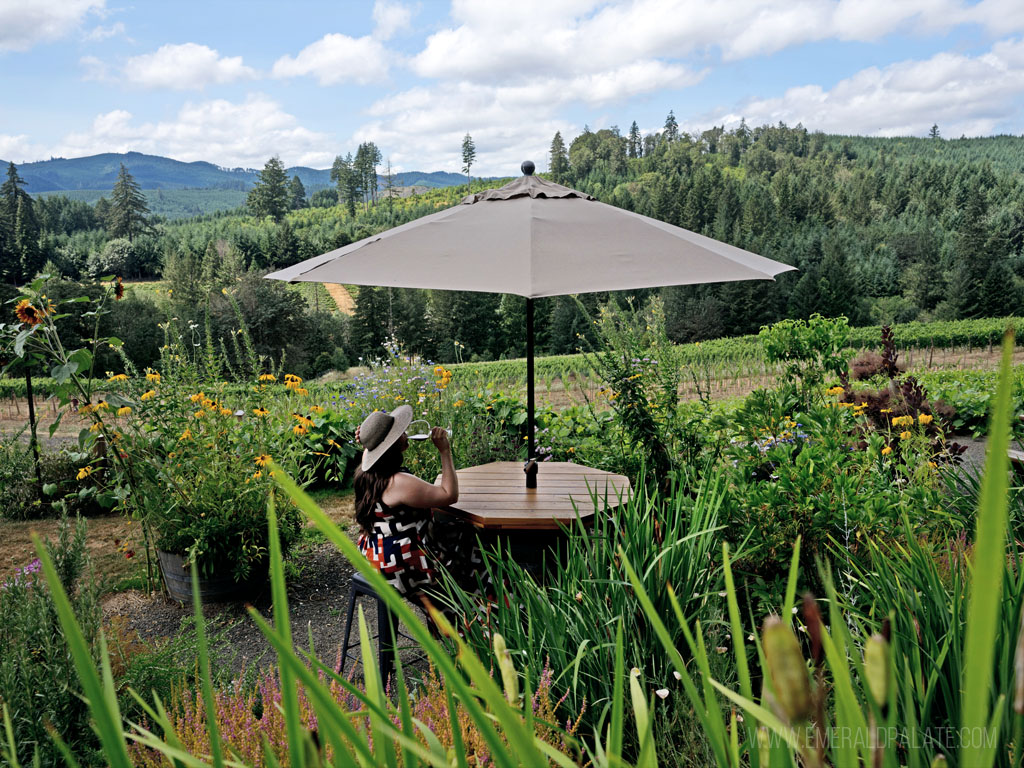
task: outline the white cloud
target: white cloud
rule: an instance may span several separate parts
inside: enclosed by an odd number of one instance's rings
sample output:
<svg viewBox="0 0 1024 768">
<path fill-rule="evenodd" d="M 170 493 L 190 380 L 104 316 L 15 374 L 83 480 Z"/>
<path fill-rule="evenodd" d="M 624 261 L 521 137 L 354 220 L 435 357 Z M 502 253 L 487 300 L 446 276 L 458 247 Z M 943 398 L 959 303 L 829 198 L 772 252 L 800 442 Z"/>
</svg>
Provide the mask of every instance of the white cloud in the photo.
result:
<svg viewBox="0 0 1024 768">
<path fill-rule="evenodd" d="M 257 76 L 256 71 L 243 63 L 242 57 L 221 57 L 216 50 L 193 42 L 178 45 L 170 44 L 162 46 L 155 52 L 128 58 L 122 70 L 122 77 L 130 84 L 146 88 L 164 88 L 180 90 L 191 89 L 201 89 L 207 85 L 228 83 L 243 79 L 251 79 Z"/>
<path fill-rule="evenodd" d="M 1024 41 L 997 42 L 988 53 L 975 57 L 945 52 L 922 61 L 905 61 L 883 68 L 867 67 L 828 90 L 813 84 L 790 88 L 780 97 L 751 100 L 730 112 L 705 115 L 698 125 L 723 124 L 730 128 L 743 117 L 751 124 L 784 122 L 791 125 L 799 123 L 810 129 L 836 133 L 888 136 L 925 134 L 932 124 L 938 124 L 945 136 L 992 134 L 1004 121 L 1020 113 L 1020 98 L 1024 93 Z"/>
<path fill-rule="evenodd" d="M 140 122 L 127 110 L 116 110 L 97 116 L 88 130 L 67 134 L 52 151 L 33 152 L 32 160 L 53 155 L 73 157 L 109 152 L 136 151 L 172 157 L 184 161 L 205 160 L 227 166 L 262 167 L 268 158 L 277 155 L 288 165 L 302 164 L 327 167 L 335 154 L 323 149 L 331 144 L 328 136 L 303 128 L 294 116 L 283 111 L 279 105 L 264 95 L 254 94 L 241 103 L 219 100 L 185 104 L 173 121 Z"/>
<path fill-rule="evenodd" d="M 57 40 L 79 27 L 90 12 L 102 12 L 106 0 L 0 0 L 0 51 L 26 51 L 38 43 Z"/>
<path fill-rule="evenodd" d="M 1018 0 L 984 0 L 974 5 L 962 0 L 673 0 L 527 0 L 500 4 L 453 0 L 451 15 L 454 24 L 429 36 L 424 47 L 410 62 L 415 72 L 425 77 L 473 80 L 477 82 L 512 82 L 548 72 L 580 74 L 592 70 L 610 70 L 643 59 L 677 60 L 717 52 L 727 61 L 769 55 L 789 47 L 822 40 L 873 41 L 897 32 L 920 34 L 945 30 L 962 23 L 977 23 L 1003 35 L 1024 27 L 1024 4 Z"/>
<path fill-rule="evenodd" d="M 377 101 L 367 110 L 373 119 L 357 131 L 354 141 L 372 140 L 385 147 L 393 148 L 392 163 L 404 169 L 442 168 L 459 170 L 461 139 L 468 130 L 477 146 L 476 169 L 483 175 L 513 174 L 523 159 L 532 159 L 544 168 L 551 139 L 558 129 L 566 136 L 579 129 L 557 115 L 561 107 L 576 102 L 598 105 L 653 91 L 693 84 L 704 75 L 676 66 L 648 60 L 610 71 L 564 78 L 547 77 L 520 84 L 497 86 L 466 82 L 443 83 L 431 88 L 417 87 Z"/>
<path fill-rule="evenodd" d="M 355 38 L 339 33 L 331 33 L 303 49 L 296 57 L 284 56 L 278 59 L 273 66 L 273 77 L 282 78 L 312 75 L 317 78 L 321 85 L 333 85 L 345 82 L 364 84 L 384 81 L 387 77 L 390 55 L 380 41 L 369 36 Z"/>
<path fill-rule="evenodd" d="M 126 35 L 126 30 L 125 25 L 121 22 L 117 22 L 109 27 L 97 26 L 84 35 L 84 40 L 88 42 L 99 42 L 112 37 Z"/>
<path fill-rule="evenodd" d="M 16 135 L 0 134 L 0 159 L 18 164 L 46 158 L 50 156 L 46 148 L 31 141 L 27 135 L 23 134 Z"/>
<path fill-rule="evenodd" d="M 376 0 L 373 10 L 373 18 L 375 25 L 373 36 L 380 40 L 388 40 L 397 32 L 409 29 L 413 15 L 413 9 L 408 5 L 390 0 Z"/>
<path fill-rule="evenodd" d="M 83 71 L 82 79 L 86 80 L 101 81 L 107 79 L 108 75 L 108 68 L 106 64 L 97 57 L 89 55 L 79 58 L 79 64 Z"/>
</svg>

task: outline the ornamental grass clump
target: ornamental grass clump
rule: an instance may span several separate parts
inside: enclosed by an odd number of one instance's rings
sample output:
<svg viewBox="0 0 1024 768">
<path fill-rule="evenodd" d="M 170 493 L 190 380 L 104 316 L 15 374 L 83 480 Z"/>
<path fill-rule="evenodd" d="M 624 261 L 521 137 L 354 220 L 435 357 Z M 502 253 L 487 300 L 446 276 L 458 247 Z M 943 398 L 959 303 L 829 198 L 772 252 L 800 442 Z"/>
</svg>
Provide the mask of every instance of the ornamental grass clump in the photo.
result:
<svg viewBox="0 0 1024 768">
<path fill-rule="evenodd" d="M 53 603 L 50 589 L 43 578 L 41 560 L 36 558 L 0 584 L 0 709 L 6 710 L 14 741 L 13 750 L 22 765 L 30 765 L 37 754 L 43 767 L 65 764 L 49 735 L 49 729 L 54 729 L 83 756 L 95 751 L 97 743 L 91 729 L 88 704 L 80 698 L 82 692 Z M 65 518 L 60 521 L 57 540 L 46 545 L 62 588 L 70 597 L 69 604 L 94 659 L 98 658 L 94 642 L 99 632 L 101 617 L 98 586 L 93 577 L 86 544 L 86 522 L 80 518 L 76 521 Z M 0 764 L 5 762 L 0 751 Z"/>
</svg>

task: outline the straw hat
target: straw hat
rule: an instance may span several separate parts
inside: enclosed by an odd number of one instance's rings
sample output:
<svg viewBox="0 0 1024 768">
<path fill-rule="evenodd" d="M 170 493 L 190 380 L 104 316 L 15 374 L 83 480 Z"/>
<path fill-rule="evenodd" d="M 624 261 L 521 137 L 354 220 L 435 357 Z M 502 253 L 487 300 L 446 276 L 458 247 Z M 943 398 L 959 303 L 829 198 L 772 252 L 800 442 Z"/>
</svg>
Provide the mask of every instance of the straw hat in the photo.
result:
<svg viewBox="0 0 1024 768">
<path fill-rule="evenodd" d="M 363 471 L 369 470 L 374 464 L 398 439 L 405 431 L 411 422 L 413 414 L 411 405 L 405 404 L 396 408 L 390 413 L 379 411 L 372 413 L 365 419 L 360 428 L 360 441 L 364 448 L 361 466 Z"/>
</svg>

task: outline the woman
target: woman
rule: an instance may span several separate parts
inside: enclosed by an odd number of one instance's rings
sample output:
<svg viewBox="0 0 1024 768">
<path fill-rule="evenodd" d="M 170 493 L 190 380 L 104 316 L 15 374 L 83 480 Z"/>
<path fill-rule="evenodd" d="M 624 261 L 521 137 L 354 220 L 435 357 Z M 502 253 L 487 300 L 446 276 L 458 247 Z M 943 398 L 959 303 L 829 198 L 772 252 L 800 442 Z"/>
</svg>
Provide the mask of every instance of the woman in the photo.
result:
<svg viewBox="0 0 1024 768">
<path fill-rule="evenodd" d="M 409 443 L 405 432 L 412 419 L 412 408 L 403 404 L 390 413 L 377 411 L 369 415 L 356 431 L 356 439 L 365 449 L 354 479 L 356 520 L 362 530 L 357 544 L 368 559 L 377 566 L 393 587 L 405 597 L 418 599 L 430 594 L 440 581 L 439 566 L 443 566 L 465 590 L 474 591 L 478 588 L 477 576 L 487 577 L 470 527 L 453 521 L 440 522 L 430 513 L 433 508 L 450 506 L 458 500 L 458 483 L 447 432 L 436 426 L 429 435 L 440 454 L 442 469 L 441 486 L 430 484 L 414 476 L 402 467 L 402 457 Z"/>
</svg>

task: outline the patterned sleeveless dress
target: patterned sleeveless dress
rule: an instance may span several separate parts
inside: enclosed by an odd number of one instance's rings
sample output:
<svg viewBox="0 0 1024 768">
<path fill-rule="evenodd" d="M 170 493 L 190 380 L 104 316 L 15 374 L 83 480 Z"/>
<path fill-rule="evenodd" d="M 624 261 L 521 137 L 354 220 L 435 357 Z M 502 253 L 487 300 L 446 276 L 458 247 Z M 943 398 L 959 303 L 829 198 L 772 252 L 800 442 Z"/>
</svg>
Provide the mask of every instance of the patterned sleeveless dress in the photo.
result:
<svg viewBox="0 0 1024 768">
<path fill-rule="evenodd" d="M 408 599 L 433 590 L 441 581 L 440 566 L 447 570 L 464 590 L 477 591 L 482 580 L 485 592 L 491 593 L 490 580 L 477 547 L 473 528 L 468 524 L 452 519 L 436 519 L 430 509 L 419 509 L 401 505 L 392 507 L 378 501 L 369 532 L 362 532 L 356 543 L 368 560 L 376 566 L 398 592 Z"/>
</svg>

